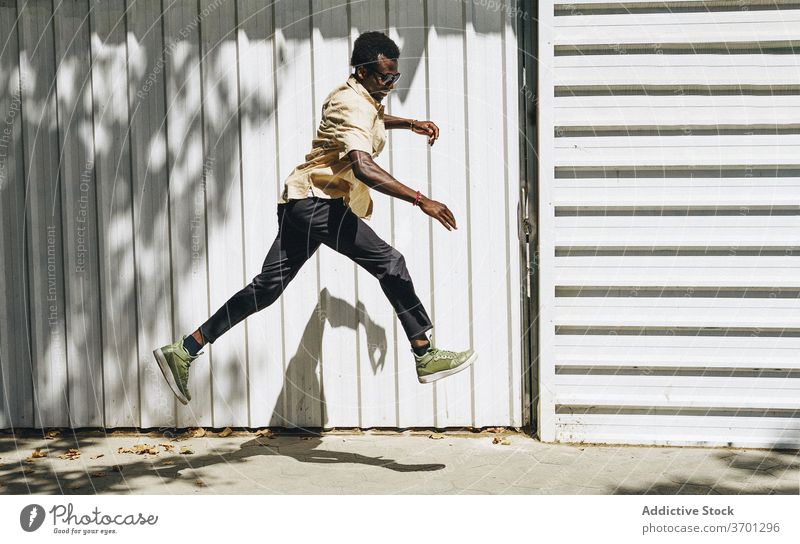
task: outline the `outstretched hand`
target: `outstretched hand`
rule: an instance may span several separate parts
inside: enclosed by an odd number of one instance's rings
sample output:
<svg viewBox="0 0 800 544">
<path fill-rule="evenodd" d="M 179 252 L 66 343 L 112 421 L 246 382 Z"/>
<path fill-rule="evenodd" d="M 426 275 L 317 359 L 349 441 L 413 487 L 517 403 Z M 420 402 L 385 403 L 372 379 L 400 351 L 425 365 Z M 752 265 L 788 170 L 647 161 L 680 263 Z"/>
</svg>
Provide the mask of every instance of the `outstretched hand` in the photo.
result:
<svg viewBox="0 0 800 544">
<path fill-rule="evenodd" d="M 445 204 L 426 198 L 422 198 L 419 204 L 420 209 L 429 216 L 437 220 L 448 230 L 452 230 L 457 228 L 454 216 Z"/>
<path fill-rule="evenodd" d="M 428 136 L 428 144 L 432 146 L 433 144 L 439 136 L 439 129 L 437 125 L 431 121 L 414 121 L 412 129 L 414 133 L 426 135 Z"/>
</svg>

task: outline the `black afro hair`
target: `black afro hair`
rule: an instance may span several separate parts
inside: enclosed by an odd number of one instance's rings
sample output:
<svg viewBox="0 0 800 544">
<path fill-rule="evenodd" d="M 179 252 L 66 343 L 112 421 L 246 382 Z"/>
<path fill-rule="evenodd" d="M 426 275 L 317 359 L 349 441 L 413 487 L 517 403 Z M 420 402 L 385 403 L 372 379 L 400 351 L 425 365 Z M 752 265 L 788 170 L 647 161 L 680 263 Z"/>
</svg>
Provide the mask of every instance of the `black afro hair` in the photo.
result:
<svg viewBox="0 0 800 544">
<path fill-rule="evenodd" d="M 377 61 L 380 54 L 389 59 L 398 59 L 400 54 L 399 49 L 395 42 L 383 33 L 376 31 L 371 31 L 360 34 L 355 41 L 350 63 L 355 68 L 364 64 L 367 67 L 372 67 Z"/>
</svg>

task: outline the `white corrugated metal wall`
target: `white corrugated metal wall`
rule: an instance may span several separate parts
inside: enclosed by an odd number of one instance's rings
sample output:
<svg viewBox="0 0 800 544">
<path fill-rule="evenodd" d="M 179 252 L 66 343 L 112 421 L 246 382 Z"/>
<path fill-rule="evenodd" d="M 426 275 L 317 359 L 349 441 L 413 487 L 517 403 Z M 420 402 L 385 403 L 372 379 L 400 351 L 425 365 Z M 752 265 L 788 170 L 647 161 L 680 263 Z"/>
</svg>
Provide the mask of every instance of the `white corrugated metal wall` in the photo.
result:
<svg viewBox="0 0 800 544">
<path fill-rule="evenodd" d="M 567 3 L 541 3 L 539 32 L 540 244 L 541 365 L 540 436 L 547 441 L 797 447 L 800 443 L 800 368 L 798 248 L 800 244 L 800 128 L 800 67 L 796 58 L 800 34 L 800 4 L 783 0 L 601 2 L 581 0 Z"/>
<path fill-rule="evenodd" d="M 520 287 L 516 208 L 518 197 L 516 14 L 470 1 L 336 1 L 178 0 L 28 1 L 0 0 L 0 168 L 0 254 L 3 263 L 0 275 L 0 427 L 74 427 L 239 426 L 384 427 L 521 425 Z M 324 96 L 347 77 L 351 44 L 361 31 L 386 28 L 401 48 L 403 81 L 388 102 L 388 113 L 437 121 L 442 136 L 430 150 L 423 137 L 395 130 L 379 162 L 404 182 L 450 205 L 460 229 L 450 233 L 410 206 L 376 193 L 373 228 L 405 255 L 419 294 L 435 321 L 435 339 L 442 347 L 475 347 L 481 356 L 472 369 L 429 387 L 417 383 L 407 341 L 376 280 L 342 256 L 322 246 L 275 304 L 250 318 L 217 341 L 194 368 L 189 382 L 194 400 L 186 407 L 176 403 L 151 359 L 151 350 L 195 328 L 257 273 L 277 230 L 276 201 L 285 176 L 308 152 Z"/>
</svg>

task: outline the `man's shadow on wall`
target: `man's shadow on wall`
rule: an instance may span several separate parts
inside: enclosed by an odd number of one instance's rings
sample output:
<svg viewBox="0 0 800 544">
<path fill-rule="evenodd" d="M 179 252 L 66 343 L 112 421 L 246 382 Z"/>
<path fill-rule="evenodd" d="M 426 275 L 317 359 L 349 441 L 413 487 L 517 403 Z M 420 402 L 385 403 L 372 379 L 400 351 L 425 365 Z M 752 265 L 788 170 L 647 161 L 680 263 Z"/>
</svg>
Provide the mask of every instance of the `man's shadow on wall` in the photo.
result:
<svg viewBox="0 0 800 544">
<path fill-rule="evenodd" d="M 347 327 L 356 330 L 362 325 L 365 332 L 371 371 L 374 375 L 383 370 L 388 352 L 386 331 L 369 317 L 362 302 L 357 302 L 355 307 L 345 300 L 331 295 L 326 287 L 320 291 L 319 302 L 315 307 L 305 327 L 297 350 L 290 360 L 285 373 L 283 385 L 275 405 L 269 426 L 281 428 L 294 428 L 302 432 L 307 432 L 312 429 L 319 430 L 326 427 L 328 422 L 324 385 L 320 379 L 321 373 L 319 368 L 322 352 L 322 342 L 326 323 L 332 328 Z"/>
</svg>

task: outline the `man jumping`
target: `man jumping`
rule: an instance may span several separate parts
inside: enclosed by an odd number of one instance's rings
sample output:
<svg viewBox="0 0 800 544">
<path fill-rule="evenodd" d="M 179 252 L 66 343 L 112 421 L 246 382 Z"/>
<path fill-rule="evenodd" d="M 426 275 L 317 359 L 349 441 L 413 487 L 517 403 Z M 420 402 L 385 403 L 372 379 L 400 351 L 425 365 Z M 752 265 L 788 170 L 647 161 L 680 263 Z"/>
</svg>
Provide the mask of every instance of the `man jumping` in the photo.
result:
<svg viewBox="0 0 800 544">
<path fill-rule="evenodd" d="M 478 357 L 474 350 L 455 352 L 435 348 L 428 333 L 434 326 L 416 294 L 403 255 L 378 236 L 365 222 L 373 214 L 369 188 L 410 203 L 441 223 L 448 230 L 456 229 L 456 220 L 446 205 L 428 198 L 399 182 L 372 160 L 383 150 L 386 137 L 385 129 L 406 128 L 428 137 L 428 144 L 433 145 L 439 134 L 439 128 L 431 121 L 420 121 L 385 115 L 381 102 L 394 87 L 401 74 L 397 72 L 398 46 L 382 32 L 366 32 L 356 39 L 350 63 L 355 71 L 329 94 L 323 103 L 322 116 L 311 150 L 285 180 L 283 192 L 277 206 L 279 231 L 264 261 L 261 272 L 245 287 L 233 296 L 193 333 L 153 351 L 155 358 L 170 387 L 180 402 L 186 405 L 191 398 L 188 389 L 189 366 L 202 354 L 202 346 L 214 341 L 240 321 L 275 302 L 306 261 L 323 244 L 350 258 L 376 278 L 393 307 L 411 344 L 419 382 L 430 383 L 465 369 Z"/>
</svg>

